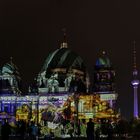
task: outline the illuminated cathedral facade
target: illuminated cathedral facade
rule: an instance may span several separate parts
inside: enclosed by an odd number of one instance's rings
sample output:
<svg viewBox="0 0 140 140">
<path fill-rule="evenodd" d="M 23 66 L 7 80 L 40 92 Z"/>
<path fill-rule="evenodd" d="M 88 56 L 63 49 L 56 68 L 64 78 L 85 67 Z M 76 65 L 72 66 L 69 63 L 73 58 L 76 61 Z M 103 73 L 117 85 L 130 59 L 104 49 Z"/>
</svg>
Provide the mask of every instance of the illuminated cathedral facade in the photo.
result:
<svg viewBox="0 0 140 140">
<path fill-rule="evenodd" d="M 95 78 L 91 82 L 87 71 L 86 66 L 82 58 L 74 52 L 69 49 L 66 41 L 62 41 L 61 47 L 49 54 L 41 70 L 35 78 L 35 83 L 29 86 L 29 92 L 26 94 L 24 96 L 20 90 L 21 80 L 19 72 L 17 66 L 13 62 L 11 57 L 10 62 L 6 63 L 2 68 L 0 72 L 0 120 L 7 118 L 14 118 L 17 120 L 34 120 L 39 123 L 42 122 L 59 123 L 58 118 L 69 120 L 74 120 L 75 115 L 80 119 L 86 119 L 94 117 L 97 118 L 107 118 L 114 117 L 115 113 L 114 109 L 117 96 L 115 85 L 115 72 L 110 61 L 110 60 L 105 52 L 102 53 L 96 61 L 93 74 Z M 88 90 L 91 89 L 90 83 L 93 82 L 93 91 Z M 51 115 L 47 116 L 49 111 Z"/>
</svg>

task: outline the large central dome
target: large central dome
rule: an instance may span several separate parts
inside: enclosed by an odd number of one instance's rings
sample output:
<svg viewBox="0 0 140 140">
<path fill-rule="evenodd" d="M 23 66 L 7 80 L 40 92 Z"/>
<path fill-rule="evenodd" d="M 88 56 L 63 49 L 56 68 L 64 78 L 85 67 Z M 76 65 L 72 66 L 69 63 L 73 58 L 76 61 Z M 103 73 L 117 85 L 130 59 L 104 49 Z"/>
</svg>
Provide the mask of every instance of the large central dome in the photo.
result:
<svg viewBox="0 0 140 140">
<path fill-rule="evenodd" d="M 70 86 L 73 83 L 79 83 L 86 84 L 86 67 L 81 57 L 74 52 L 69 49 L 67 44 L 68 43 L 65 42 L 61 43 L 61 47 L 48 55 L 42 68 L 39 74 L 37 79 L 39 87 L 43 87 L 52 88 L 52 84 L 57 85 L 58 88 L 64 88 L 68 90 L 69 90 Z M 79 87 L 76 84 L 77 88 Z"/>
<path fill-rule="evenodd" d="M 72 51 L 70 49 L 66 48 L 62 48 L 58 49 L 51 53 L 50 54 L 47 58 L 41 71 L 46 71 L 46 74 L 48 74 L 48 77 L 50 73 L 55 72 L 62 72 L 67 73 L 70 69 L 74 69 L 80 72 L 81 70 L 81 72 L 85 72 L 85 66 L 83 61 L 82 58 Z"/>
</svg>

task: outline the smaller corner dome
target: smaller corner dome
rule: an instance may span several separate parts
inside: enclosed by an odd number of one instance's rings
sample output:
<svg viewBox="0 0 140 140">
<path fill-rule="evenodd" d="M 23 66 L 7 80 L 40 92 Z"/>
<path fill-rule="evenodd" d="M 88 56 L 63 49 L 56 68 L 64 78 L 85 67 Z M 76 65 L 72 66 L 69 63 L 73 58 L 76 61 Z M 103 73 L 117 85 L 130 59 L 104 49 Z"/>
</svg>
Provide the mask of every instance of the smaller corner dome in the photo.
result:
<svg viewBox="0 0 140 140">
<path fill-rule="evenodd" d="M 111 67 L 111 63 L 110 60 L 106 54 L 106 52 L 104 50 L 101 55 L 101 57 L 100 55 L 96 61 L 96 62 L 95 66 L 98 67 Z"/>
<path fill-rule="evenodd" d="M 21 74 L 19 74 L 17 66 L 12 62 L 12 57 L 9 63 L 8 61 L 5 65 L 4 63 L 4 66 L 2 68 L 2 74 L 6 73 L 9 74 L 14 74 L 19 76 Z"/>
</svg>

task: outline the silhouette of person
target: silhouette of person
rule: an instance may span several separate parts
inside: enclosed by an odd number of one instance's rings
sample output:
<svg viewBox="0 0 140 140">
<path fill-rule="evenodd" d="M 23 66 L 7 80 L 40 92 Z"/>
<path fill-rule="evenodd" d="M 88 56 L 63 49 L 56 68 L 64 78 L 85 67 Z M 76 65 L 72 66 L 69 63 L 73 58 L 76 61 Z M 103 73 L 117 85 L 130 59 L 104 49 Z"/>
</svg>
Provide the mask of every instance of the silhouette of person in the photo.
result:
<svg viewBox="0 0 140 140">
<path fill-rule="evenodd" d="M 90 117 L 88 124 L 87 122 L 87 127 L 86 131 L 87 137 L 88 140 L 94 140 L 94 123 Z"/>
<path fill-rule="evenodd" d="M 107 128 L 107 133 L 108 135 L 107 140 L 112 140 L 113 138 L 113 129 L 111 123 L 110 119 L 109 121 L 108 119 Z"/>
<path fill-rule="evenodd" d="M 31 122 L 31 140 L 36 140 L 36 138 L 38 135 L 38 128 L 37 124 L 34 123 L 36 122 Z"/>
<path fill-rule="evenodd" d="M 11 132 L 11 129 L 9 123 L 5 120 L 4 119 L 4 123 L 1 128 L 1 132 L 2 140 L 9 140 L 9 136 Z"/>
<path fill-rule="evenodd" d="M 24 140 L 26 129 L 26 125 L 24 121 L 22 120 L 20 123 L 19 131 L 20 135 L 20 140 Z"/>
</svg>

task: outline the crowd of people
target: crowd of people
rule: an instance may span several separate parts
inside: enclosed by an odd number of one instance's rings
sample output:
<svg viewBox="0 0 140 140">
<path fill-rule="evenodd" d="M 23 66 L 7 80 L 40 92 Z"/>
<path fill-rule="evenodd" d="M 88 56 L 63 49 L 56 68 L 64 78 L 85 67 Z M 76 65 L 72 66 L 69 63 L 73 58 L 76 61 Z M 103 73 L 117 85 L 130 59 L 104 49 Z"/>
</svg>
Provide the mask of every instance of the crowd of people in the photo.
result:
<svg viewBox="0 0 140 140">
<path fill-rule="evenodd" d="M 2 140 L 9 140 L 9 136 L 15 136 L 19 138 L 21 140 L 29 139 L 32 140 L 36 140 L 36 136 L 40 135 L 39 134 L 39 127 L 32 121 L 29 123 L 26 122 L 22 120 L 17 122 L 16 125 L 16 127 L 11 126 L 7 120 L 5 119 L 2 123 L 1 121 L 0 128 L 0 133 Z"/>
<path fill-rule="evenodd" d="M 138 119 L 134 119 L 130 121 L 128 121 L 124 119 L 120 119 L 116 121 L 108 119 L 99 119 L 97 120 L 93 119 L 89 119 L 89 121 L 83 120 L 79 120 L 76 124 L 73 122 L 68 121 L 61 129 L 61 134 L 68 134 L 71 138 L 76 137 L 84 137 L 88 139 L 89 140 L 100 140 L 102 136 L 104 136 L 108 139 L 106 140 L 112 140 L 114 136 L 115 137 L 125 137 L 129 135 L 135 136 L 139 138 L 140 138 L 140 120 Z M 2 120 L 4 121 L 0 123 L 0 133 L 2 140 L 9 140 L 9 136 L 15 136 L 19 138 L 21 140 L 29 139 L 30 140 L 34 140 L 38 139 L 38 136 L 41 136 L 41 128 L 42 126 L 38 124 L 38 126 L 35 122 L 31 121 L 27 122 L 22 120 L 17 122 L 16 123 L 16 127 L 12 127 L 7 120 Z M 53 131 L 49 131 L 51 132 L 45 136 L 44 137 L 45 140 L 52 137 L 54 138 L 55 137 L 55 133 Z"/>
</svg>

